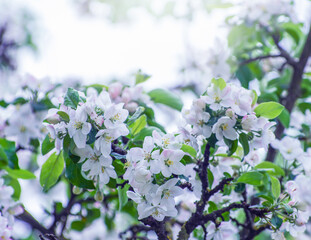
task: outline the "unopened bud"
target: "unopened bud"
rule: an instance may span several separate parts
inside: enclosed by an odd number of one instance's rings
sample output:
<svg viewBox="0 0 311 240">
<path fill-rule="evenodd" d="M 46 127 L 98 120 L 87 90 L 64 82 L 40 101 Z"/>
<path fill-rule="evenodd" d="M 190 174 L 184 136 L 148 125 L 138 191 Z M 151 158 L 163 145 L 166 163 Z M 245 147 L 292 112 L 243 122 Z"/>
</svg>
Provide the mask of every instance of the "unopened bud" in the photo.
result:
<svg viewBox="0 0 311 240">
<path fill-rule="evenodd" d="M 82 193 L 83 189 L 76 186 L 75 187 L 74 185 L 72 190 L 75 195 L 78 195 Z"/>
<path fill-rule="evenodd" d="M 102 202 L 104 197 L 103 198 L 103 193 L 102 192 L 98 190 L 95 195 L 94 198 L 97 202 Z"/>
</svg>

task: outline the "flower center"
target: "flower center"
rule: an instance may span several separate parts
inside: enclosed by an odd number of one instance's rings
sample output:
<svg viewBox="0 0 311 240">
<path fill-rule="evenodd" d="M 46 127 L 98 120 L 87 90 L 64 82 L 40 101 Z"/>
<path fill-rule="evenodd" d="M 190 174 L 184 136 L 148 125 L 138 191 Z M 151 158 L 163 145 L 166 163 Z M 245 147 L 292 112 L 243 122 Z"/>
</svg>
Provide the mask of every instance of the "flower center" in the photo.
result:
<svg viewBox="0 0 311 240">
<path fill-rule="evenodd" d="M 163 139 L 163 143 L 166 147 L 167 146 L 170 144 L 170 140 L 167 138 L 165 139 Z"/>
<path fill-rule="evenodd" d="M 20 129 L 20 130 L 22 133 L 26 132 L 27 128 L 25 126 L 21 126 Z"/>
<path fill-rule="evenodd" d="M 121 115 L 119 114 L 121 113 L 119 113 L 115 114 L 112 118 L 109 119 L 113 122 L 117 122 L 116 121 L 120 120 Z"/>
<path fill-rule="evenodd" d="M 223 131 L 227 130 L 228 128 L 228 124 L 223 124 L 220 126 Z"/>
<path fill-rule="evenodd" d="M 83 125 L 83 123 L 81 122 L 76 121 L 74 125 L 74 126 L 78 131 L 78 129 L 82 129 Z"/>
<path fill-rule="evenodd" d="M 164 161 L 166 166 L 170 166 L 173 165 L 173 161 L 169 159 L 165 160 Z"/>
</svg>

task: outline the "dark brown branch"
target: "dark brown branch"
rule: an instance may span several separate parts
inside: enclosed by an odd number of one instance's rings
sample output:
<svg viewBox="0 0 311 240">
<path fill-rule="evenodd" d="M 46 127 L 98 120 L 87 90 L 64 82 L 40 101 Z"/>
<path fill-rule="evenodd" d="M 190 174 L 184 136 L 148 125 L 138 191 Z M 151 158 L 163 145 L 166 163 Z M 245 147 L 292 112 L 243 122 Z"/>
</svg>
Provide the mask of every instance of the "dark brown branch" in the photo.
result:
<svg viewBox="0 0 311 240">
<path fill-rule="evenodd" d="M 279 34 L 272 34 L 272 37 L 274 42 L 276 46 L 280 52 L 280 56 L 284 57 L 289 65 L 293 66 L 294 67 L 295 67 L 297 63 L 295 59 L 291 57 L 289 53 L 280 45 L 280 38 Z"/>
<path fill-rule="evenodd" d="M 291 80 L 288 90 L 288 93 L 285 99 L 284 98 L 284 103 L 285 107 L 289 113 L 291 113 L 295 105 L 296 101 L 300 95 L 301 93 L 301 84 L 303 76 L 304 70 L 306 66 L 308 60 L 311 55 L 311 24 L 310 26 L 309 33 L 308 33 L 306 41 L 299 59 L 299 61 L 294 64 L 293 70 L 293 74 Z M 279 122 L 275 131 L 275 135 L 277 139 L 281 138 L 284 131 L 284 126 Z M 275 149 L 273 149 L 270 145 L 266 160 L 272 162 L 274 161 L 276 153 Z"/>
<path fill-rule="evenodd" d="M 160 222 L 156 220 L 152 217 L 151 216 L 146 218 L 145 218 L 141 220 L 144 224 L 150 226 L 153 231 L 157 234 L 158 238 L 158 239 L 165 240 L 169 240 L 170 238 L 168 237 L 169 235 L 166 229 L 165 224 L 166 221 L 165 220 Z"/>
<path fill-rule="evenodd" d="M 29 224 L 32 228 L 33 229 L 35 229 L 39 231 L 43 234 L 49 234 L 53 233 L 52 231 L 48 229 L 43 226 L 29 213 L 24 209 L 24 211 L 20 216 L 19 214 L 16 218 L 24 222 Z"/>
<path fill-rule="evenodd" d="M 124 231 L 119 234 L 119 238 L 122 239 L 123 239 L 123 237 L 126 233 L 130 232 L 131 233 L 131 237 L 127 238 L 130 239 L 136 239 L 141 238 L 137 236 L 138 233 L 152 231 L 154 230 L 150 227 L 143 225 L 134 225 L 130 227 Z"/>
<path fill-rule="evenodd" d="M 255 61 L 266 59 L 271 58 L 278 58 L 283 56 L 280 54 L 272 55 L 272 54 L 270 55 L 259 56 L 257 57 L 248 59 L 241 62 L 240 65 L 245 65 Z"/>
</svg>

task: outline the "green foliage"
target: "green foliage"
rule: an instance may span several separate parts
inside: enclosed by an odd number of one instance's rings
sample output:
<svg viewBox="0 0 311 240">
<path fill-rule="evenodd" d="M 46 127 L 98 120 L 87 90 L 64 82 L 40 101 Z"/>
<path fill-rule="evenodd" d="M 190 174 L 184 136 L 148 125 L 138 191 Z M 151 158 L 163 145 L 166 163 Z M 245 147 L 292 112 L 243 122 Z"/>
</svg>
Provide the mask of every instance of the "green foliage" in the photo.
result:
<svg viewBox="0 0 311 240">
<path fill-rule="evenodd" d="M 135 79 L 135 83 L 136 85 L 144 82 L 148 80 L 151 76 L 143 73 L 142 72 L 140 69 L 136 74 L 135 77 L 136 77 Z"/>
<path fill-rule="evenodd" d="M 45 155 L 53 149 L 55 144 L 55 141 L 50 139 L 49 135 L 46 135 L 46 136 L 42 143 L 41 147 L 41 151 L 42 155 Z"/>
<path fill-rule="evenodd" d="M 7 140 L 3 138 L 0 138 L 0 166 L 5 166 L 8 164 L 10 168 L 15 169 L 19 169 L 18 160 L 16 153 L 16 151 L 15 142 Z"/>
<path fill-rule="evenodd" d="M 64 99 L 64 105 L 70 107 L 74 109 L 76 109 L 79 103 L 80 99 L 78 91 L 77 91 L 72 88 L 68 88 L 67 92 Z"/>
<path fill-rule="evenodd" d="M 261 170 L 265 170 L 271 176 L 285 176 L 285 173 L 283 169 L 275 164 L 271 162 L 264 161 L 255 166 L 255 169 Z"/>
<path fill-rule="evenodd" d="M 280 115 L 285 107 L 276 102 L 266 102 L 258 105 L 254 110 L 254 111 L 258 117 L 261 116 L 269 119 L 273 119 Z"/>
<path fill-rule="evenodd" d="M 290 124 L 290 115 L 287 109 L 284 108 L 282 112 L 278 117 L 279 120 L 285 128 L 289 128 Z"/>
<path fill-rule="evenodd" d="M 160 103 L 168 106 L 179 111 L 181 111 L 183 106 L 183 104 L 181 100 L 178 96 L 167 90 L 163 89 L 155 89 L 151 91 L 148 94 L 151 98 L 152 101 L 156 103 Z"/>
<path fill-rule="evenodd" d="M 240 133 L 239 137 L 239 141 L 241 144 L 243 148 L 244 156 L 246 156 L 249 152 L 250 151 L 249 146 L 248 135 L 242 132 L 243 133 Z"/>
<path fill-rule="evenodd" d="M 42 187 L 43 187 L 45 191 L 49 190 L 57 181 L 59 177 L 62 173 L 64 168 L 64 160 L 62 152 L 58 154 L 57 155 L 55 151 L 47 160 L 43 165 L 41 170 L 40 177 L 40 183 Z"/>
<path fill-rule="evenodd" d="M 226 87 L 226 83 L 224 79 L 220 78 L 215 79 L 214 77 L 212 80 L 212 84 L 213 83 L 215 87 L 217 87 L 221 90 L 222 90 Z"/>
<path fill-rule="evenodd" d="M 281 190 L 280 182 L 279 181 L 276 177 L 270 176 L 271 180 L 271 188 L 272 194 L 276 199 L 280 196 Z"/>
<path fill-rule="evenodd" d="M 33 173 L 27 170 L 21 169 L 12 169 L 7 167 L 3 168 L 8 172 L 9 176 L 11 176 L 13 178 L 19 179 L 17 178 L 24 179 L 35 179 L 36 177 Z"/>
<path fill-rule="evenodd" d="M 196 158 L 197 153 L 195 149 L 192 147 L 188 145 L 184 144 L 183 144 L 181 148 L 181 150 L 185 152 L 186 153 L 190 154 L 191 157 Z"/>
<path fill-rule="evenodd" d="M 244 183 L 256 186 L 258 186 L 262 185 L 263 181 L 263 175 L 261 173 L 254 171 L 252 172 L 246 172 L 241 175 L 237 180 L 238 183 Z"/>
<path fill-rule="evenodd" d="M 130 130 L 132 135 L 134 136 L 138 134 L 142 129 L 144 129 L 147 124 L 146 115 L 143 115 L 141 116 L 133 123 L 129 125 Z"/>
</svg>

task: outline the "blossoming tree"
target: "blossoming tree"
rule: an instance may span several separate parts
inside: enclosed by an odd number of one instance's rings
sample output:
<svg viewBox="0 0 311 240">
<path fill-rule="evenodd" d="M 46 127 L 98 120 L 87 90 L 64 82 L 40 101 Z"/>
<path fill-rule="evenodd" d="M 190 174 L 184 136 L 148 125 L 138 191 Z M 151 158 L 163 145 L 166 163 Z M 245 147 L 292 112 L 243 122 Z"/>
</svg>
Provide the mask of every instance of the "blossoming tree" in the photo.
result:
<svg viewBox="0 0 311 240">
<path fill-rule="evenodd" d="M 278 239 L 311 237 L 307 229 L 311 212 L 310 185 L 311 181 L 310 120 L 310 74 L 308 67 L 311 51 L 311 33 L 307 26 L 295 20 L 290 1 L 251 1 L 241 6 L 242 12 L 228 19 L 230 30 L 227 40 L 232 53 L 214 57 L 220 61 L 208 61 L 210 65 L 216 64 L 215 76 L 203 90 L 201 86 L 199 97 L 194 99 L 190 108 L 186 108 L 178 95 L 161 88 L 146 92 L 141 85 L 151 77 L 138 71 L 134 84 L 130 86 L 115 82 L 106 86 L 98 84 L 83 86 L 74 82 L 54 84 L 27 76 L 14 98 L 1 98 L 0 107 L 0 235 L 2 239 L 11 239 L 15 221 L 21 221 L 31 226 L 33 238 L 48 239 L 65 239 L 72 238 L 71 232 L 83 232 L 102 219 L 100 227 L 106 229 L 105 239 L 254 239 Z M 64 184 L 67 189 L 67 203 L 55 202 L 51 211 L 46 210 L 48 221 L 41 223 L 31 215 L 20 200 L 21 180 L 40 181 L 43 192 L 47 194 L 59 185 Z M 178 113 L 182 120 L 175 124 L 179 130 L 171 132 L 157 121 L 156 104 L 165 105 Z M 31 162 L 25 164 L 22 160 L 26 150 L 32 154 Z M 259 79 L 260 91 L 251 87 L 254 78 Z M 228 76 L 224 79 L 219 77 L 225 72 Z M 38 165 L 38 159 L 43 159 L 43 165 Z"/>
</svg>

